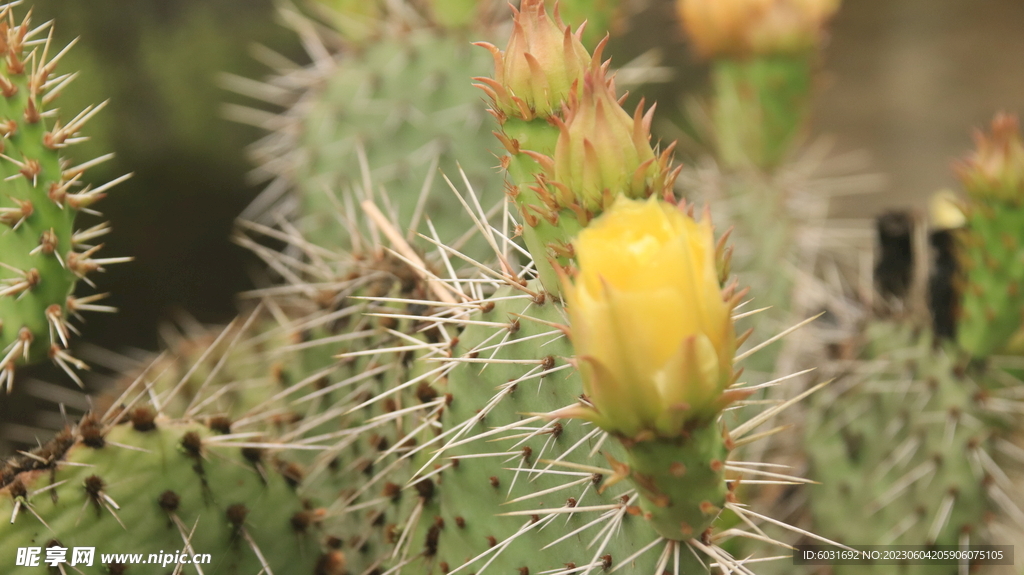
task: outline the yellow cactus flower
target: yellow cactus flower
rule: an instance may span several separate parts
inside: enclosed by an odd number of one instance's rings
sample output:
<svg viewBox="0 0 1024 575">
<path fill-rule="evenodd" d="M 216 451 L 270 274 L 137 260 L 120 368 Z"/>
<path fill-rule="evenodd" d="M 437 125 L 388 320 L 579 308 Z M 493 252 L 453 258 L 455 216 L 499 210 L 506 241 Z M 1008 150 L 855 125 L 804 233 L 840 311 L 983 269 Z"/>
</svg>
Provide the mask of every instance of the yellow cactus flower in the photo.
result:
<svg viewBox="0 0 1024 575">
<path fill-rule="evenodd" d="M 1017 117 L 1009 114 L 998 114 L 992 122 L 991 135 L 987 136 L 980 131 L 975 134 L 975 138 L 977 150 L 968 158 L 954 166 L 965 189 L 970 195 L 980 198 L 993 198 L 1005 201 L 1018 202 L 1024 201 L 1024 147 Z"/>
<path fill-rule="evenodd" d="M 505 52 L 488 43 L 476 44 L 490 50 L 495 59 L 495 78 L 476 78 L 494 102 L 496 111 L 506 116 L 530 120 L 535 117 L 546 118 L 560 111 L 563 102 L 567 101 L 574 90 L 578 90 L 583 73 L 599 55 L 592 59 L 580 41 L 581 29 L 574 33 L 561 20 L 556 12 L 554 18 L 548 15 L 543 0 L 523 0 L 514 18 L 512 33 Z"/>
<path fill-rule="evenodd" d="M 721 409 L 723 392 L 733 378 L 732 361 L 736 346 L 730 303 L 724 300 L 716 267 L 716 246 L 709 220 L 698 221 L 657 198 L 641 201 L 619 197 L 606 213 L 594 220 L 573 242 L 579 268 L 575 281 L 563 280 L 577 362 L 591 406 L 577 409 L 568 415 L 592 420 L 605 430 L 630 438 L 647 432 L 669 437 L 678 435 L 687 421 L 710 418 Z"/>
<path fill-rule="evenodd" d="M 698 52 L 704 57 L 766 55 L 795 52 L 813 48 L 819 43 L 825 24 L 838 9 L 840 0 L 677 0 L 677 8 L 685 30 Z"/>
</svg>

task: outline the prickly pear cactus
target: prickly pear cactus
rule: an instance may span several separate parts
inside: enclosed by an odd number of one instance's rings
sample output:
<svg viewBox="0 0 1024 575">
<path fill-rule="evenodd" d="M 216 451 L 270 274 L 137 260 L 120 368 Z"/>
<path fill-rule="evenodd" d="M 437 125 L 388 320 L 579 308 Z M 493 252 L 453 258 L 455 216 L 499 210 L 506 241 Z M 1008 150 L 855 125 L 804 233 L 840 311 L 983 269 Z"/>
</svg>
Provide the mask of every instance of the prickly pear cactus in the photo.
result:
<svg viewBox="0 0 1024 575">
<path fill-rule="evenodd" d="M 101 246 L 91 242 L 110 230 L 105 224 L 76 232 L 73 224 L 79 211 L 94 213 L 91 206 L 105 196 L 107 190 L 127 177 L 120 178 L 95 188 L 81 188 L 80 178 L 88 168 L 109 159 L 109 155 L 75 165 L 66 155 L 66 149 L 80 138 L 80 130 L 104 105 L 91 106 L 65 123 L 53 119 L 56 111 L 50 104 L 74 80 L 74 74 L 56 75 L 57 65 L 70 46 L 61 49 L 51 44 L 52 34 L 49 23 L 33 29 L 28 15 L 17 23 L 12 3 L 0 8 L 0 84 L 3 145 L 0 160 L 0 268 L 0 387 L 13 388 L 15 366 L 50 358 L 81 385 L 73 369 L 83 369 L 86 365 L 65 351 L 73 328 L 69 321 L 81 311 L 111 311 L 108 307 L 94 304 L 103 294 L 78 298 L 72 296 L 78 279 L 91 283 L 86 276 L 127 258 L 94 258 Z"/>
<path fill-rule="evenodd" d="M 0 558 L 6 565 L 49 565 L 85 574 L 120 573 L 137 569 L 156 570 L 177 562 L 200 564 L 188 569 L 228 573 L 343 573 L 343 555 L 331 548 L 330 538 L 319 530 L 320 515 L 306 507 L 295 491 L 296 478 L 258 447 L 240 448 L 222 440 L 225 436 L 200 424 L 166 419 L 144 404 L 125 413 L 114 410 L 103 417 L 89 417 L 30 454 L 6 461 L 3 467 L 0 508 L 12 523 L 3 528 Z M 79 555 L 76 548 L 93 550 L 93 556 Z M 34 558 L 22 550 L 36 550 Z M 151 567 L 135 567 L 135 563 L 147 563 Z"/>
</svg>

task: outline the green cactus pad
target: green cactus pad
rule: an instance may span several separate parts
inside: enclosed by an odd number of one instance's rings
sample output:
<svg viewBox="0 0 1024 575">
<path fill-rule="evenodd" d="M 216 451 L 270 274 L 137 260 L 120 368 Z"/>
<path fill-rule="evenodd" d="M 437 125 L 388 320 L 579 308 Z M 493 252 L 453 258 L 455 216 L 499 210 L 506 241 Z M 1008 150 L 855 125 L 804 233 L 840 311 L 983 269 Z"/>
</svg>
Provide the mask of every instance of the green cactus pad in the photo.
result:
<svg viewBox="0 0 1024 575">
<path fill-rule="evenodd" d="M 300 82 L 304 88 L 294 93 L 296 103 L 273 124 L 284 127 L 254 149 L 254 158 L 263 165 L 256 172 L 280 180 L 268 188 L 267 204 L 258 200 L 242 217 L 260 219 L 276 193 L 285 188 L 294 189 L 302 205 L 298 224 L 308 239 L 324 247 L 352 247 L 349 222 L 360 219 L 358 200 L 386 191 L 382 209 L 395 219 L 399 233 L 405 233 L 415 214 L 428 214 L 444 241 L 454 241 L 473 224 L 439 171 L 461 185 L 461 171 L 483 198 L 500 199 L 500 182 L 492 177 L 498 162 L 493 152 L 500 147 L 491 134 L 491 121 L 479 93 L 471 86 L 471 77 L 487 72 L 492 61 L 488 54 L 455 35 L 445 35 L 442 31 L 424 28 L 407 31 L 336 57 L 304 71 L 301 78 L 287 78 L 289 85 Z M 421 216 L 416 229 L 427 229 Z M 420 205 L 420 196 L 427 189 L 426 202 Z M 242 111 L 239 119 L 249 118 Z"/>
<path fill-rule="evenodd" d="M 917 545 L 932 544 L 947 545 L 993 543 L 988 526 L 1014 489 L 999 466 L 995 443 L 1008 422 L 989 407 L 981 391 L 986 373 L 964 372 L 951 355 L 936 347 L 929 333 L 917 334 L 909 327 L 878 321 L 865 332 L 864 362 L 834 388 L 835 394 L 820 397 L 817 409 L 810 411 L 805 439 L 812 466 L 811 476 L 823 484 L 816 487 L 811 506 L 816 528 L 824 535 L 851 545 L 900 544 Z M 958 566 L 891 566 L 874 566 L 872 573 L 958 573 Z M 834 566 L 836 573 L 857 573 L 864 567 Z"/>
<path fill-rule="evenodd" d="M 73 432 L 66 432 L 36 452 L 36 459 L 25 457 L 7 462 L 4 468 L 4 486 L 0 491 L 0 511 L 14 522 L 0 527 L 0 561 L 14 566 L 18 548 L 60 546 L 65 548 L 94 547 L 96 555 L 92 566 L 75 566 L 83 574 L 106 574 L 111 566 L 101 561 L 101 554 L 140 554 L 148 562 L 150 554 L 183 553 L 210 554 L 211 562 L 203 568 L 208 573 L 256 573 L 262 568 L 274 573 L 324 573 L 317 568 L 331 548 L 328 535 L 317 528 L 314 511 L 305 508 L 286 475 L 277 471 L 274 460 L 261 458 L 259 450 L 247 450 L 218 441 L 216 434 L 198 423 L 173 422 L 136 410 L 120 424 L 105 424 L 89 417 Z"/>
<path fill-rule="evenodd" d="M 962 245 L 962 259 L 966 274 L 957 334 L 959 344 L 974 357 L 984 358 L 995 353 L 1021 353 L 1024 349 L 1007 349 L 1015 344 L 1020 348 L 1022 343 L 1013 341 L 1015 335 L 1019 340 L 1024 320 L 1024 204 L 1009 202 L 994 198 L 986 199 L 973 199 Z"/>
<path fill-rule="evenodd" d="M 80 189 L 79 177 L 89 167 L 110 157 L 106 156 L 75 166 L 64 155 L 66 147 L 75 142 L 83 125 L 102 107 L 90 107 L 66 124 L 53 120 L 49 104 L 74 77 L 53 74 L 64 51 L 57 51 L 47 38 L 43 53 L 26 49 L 25 42 L 39 40 L 47 25 L 31 31 L 30 18 L 15 26 L 10 4 L 0 10 L 0 55 L 4 56 L 0 65 L 0 130 L 3 136 L 0 161 L 0 386 L 12 387 L 15 365 L 38 362 L 48 356 L 80 383 L 70 367 L 81 368 L 85 365 L 65 352 L 70 332 L 69 318 L 80 311 L 97 308 L 90 303 L 91 298 L 76 300 L 72 297 L 77 281 L 115 261 L 92 258 L 97 249 L 88 241 L 106 232 L 104 225 L 77 234 L 73 226 L 76 214 L 103 198 L 107 189 L 125 178 L 93 189 Z"/>
</svg>

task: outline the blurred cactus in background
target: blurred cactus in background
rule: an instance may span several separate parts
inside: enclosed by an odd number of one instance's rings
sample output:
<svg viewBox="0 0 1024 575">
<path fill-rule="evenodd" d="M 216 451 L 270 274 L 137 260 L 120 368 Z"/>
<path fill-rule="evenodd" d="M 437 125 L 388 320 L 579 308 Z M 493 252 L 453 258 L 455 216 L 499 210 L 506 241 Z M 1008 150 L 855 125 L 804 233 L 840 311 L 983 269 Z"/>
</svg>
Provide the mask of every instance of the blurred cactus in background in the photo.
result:
<svg viewBox="0 0 1024 575">
<path fill-rule="evenodd" d="M 1015 487 L 1022 471 L 1019 442 L 1021 428 L 1018 366 L 1007 344 L 1021 325 L 1021 316 L 986 314 L 977 305 L 1014 305 L 1003 295 L 1021 256 L 1011 245 L 1012 235 L 991 230 L 998 220 L 1018 230 L 1021 216 L 1013 215 L 1014 199 L 1023 190 L 1012 159 L 1020 138 L 1015 119 L 1001 115 L 993 122 L 992 137 L 977 136 L 978 150 L 957 169 L 969 197 L 958 207 L 945 195 L 936 201 L 934 238 L 953 234 L 955 241 L 943 249 L 951 250 L 960 270 L 951 275 L 941 268 L 943 255 L 932 257 L 923 221 L 911 224 L 914 264 L 902 314 L 888 320 L 876 319 L 865 328 L 857 355 L 842 363 L 848 383 L 834 396 L 828 397 L 808 423 L 808 446 L 814 473 L 828 495 L 811 501 L 817 528 L 836 538 L 882 544 L 925 542 L 931 544 L 954 545 L 1017 541 L 1024 526 Z M 957 573 L 957 567 L 893 567 L 887 573 Z M 950 307 L 938 296 L 951 288 L 956 295 Z M 947 318 L 948 314 L 959 335 L 952 341 Z M 992 284 L 1000 285 L 999 294 L 983 295 Z M 962 305 L 976 308 L 974 315 L 962 312 Z M 933 334 L 936 329 L 946 333 L 946 340 Z M 932 316 L 921 313 L 931 302 Z M 859 413 L 857 418 L 843 416 L 843 412 Z"/>
<path fill-rule="evenodd" d="M 825 25 L 839 7 L 839 0 L 726 0 L 718 2 L 703 0 L 676 0 L 683 25 L 697 52 L 712 61 L 712 80 L 715 90 L 713 114 L 718 155 L 725 164 L 732 167 L 750 164 L 765 168 L 776 167 L 791 150 L 792 144 L 803 132 L 808 114 L 812 74 L 818 63 L 818 51 L 825 36 Z"/>
<path fill-rule="evenodd" d="M 1001 114 L 993 120 L 990 136 L 980 133 L 976 136 L 977 152 L 957 166 L 958 175 L 967 194 L 965 230 L 962 237 L 963 295 L 957 338 L 959 345 L 974 357 L 984 358 L 997 353 L 1024 354 L 1024 333 L 1021 329 L 1024 312 L 1024 229 L 1021 225 L 1024 220 L 1024 147 L 1017 118 Z"/>
<path fill-rule="evenodd" d="M 797 347 L 762 356 L 761 369 L 784 373 L 797 367 L 820 367 L 836 375 L 840 380 L 783 423 L 803 427 L 804 444 L 780 443 L 771 447 L 822 484 L 794 502 L 781 500 L 775 513 L 830 538 L 853 544 L 932 544 L 955 545 L 1015 541 L 1021 515 L 1011 485 L 1020 463 L 1004 453 L 1020 424 L 1012 374 L 1003 367 L 970 364 L 960 351 L 934 337 L 928 309 L 949 292 L 949 271 L 937 269 L 929 240 L 928 231 L 908 217 L 905 240 L 913 255 L 889 307 L 880 318 L 844 253 L 820 241 L 835 232 L 827 222 L 829 189 L 794 170 L 802 159 L 795 152 L 806 127 L 814 71 L 825 22 L 838 6 L 833 3 L 743 2 L 704 3 L 694 0 L 679 3 L 684 25 L 699 52 L 712 58 L 711 138 L 722 173 L 719 186 L 704 185 L 720 199 L 716 206 L 736 228 L 732 236 L 737 245 L 733 267 L 750 285 L 765 286 L 775 319 L 822 309 L 830 314 L 831 330 L 812 330 Z M 960 170 L 965 180 L 986 181 L 988 189 L 1014 185 L 1013 167 L 994 175 L 993 170 L 1011 164 L 1014 148 L 1008 122 L 1002 119 L 998 144 L 985 140 L 977 158 Z M 1004 258 L 988 257 L 986 264 L 1001 280 L 988 276 L 982 283 L 1006 286 L 1008 270 L 1015 268 L 1012 243 L 1004 233 L 1000 245 L 975 243 L 975 254 L 1006 254 Z M 878 572 L 954 573 L 958 566 L 943 567 L 875 566 Z M 952 296 L 952 309 L 936 309 L 935 325 L 964 320 Z M 984 297 L 980 287 L 963 287 L 963 303 L 971 302 L 967 289 L 989 305 L 1004 298 Z M 989 313 L 976 333 L 989 333 L 996 315 Z M 834 566 L 834 572 L 860 572 L 863 566 Z M 1001 315 L 1017 330 L 1022 317 Z M 832 268 L 833 280 L 826 283 L 820 272 Z M 753 498 L 778 496 L 771 487 Z M 977 239 L 977 231 L 952 232 Z M 768 398 L 787 398 L 769 391 Z M 689 180 L 709 181 L 699 174 Z"/>
</svg>

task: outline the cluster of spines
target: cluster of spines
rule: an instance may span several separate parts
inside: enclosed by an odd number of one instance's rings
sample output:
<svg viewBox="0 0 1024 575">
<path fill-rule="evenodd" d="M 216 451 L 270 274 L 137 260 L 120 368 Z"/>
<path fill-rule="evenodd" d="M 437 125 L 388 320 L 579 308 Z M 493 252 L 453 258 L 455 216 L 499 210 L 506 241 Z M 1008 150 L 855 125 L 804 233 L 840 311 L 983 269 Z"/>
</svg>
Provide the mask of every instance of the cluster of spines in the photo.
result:
<svg viewBox="0 0 1024 575">
<path fill-rule="evenodd" d="M 47 125 L 57 110 L 47 108 L 78 74 L 54 75 L 58 63 L 75 42 L 53 55 L 53 30 L 49 22 L 32 29 L 30 11 L 19 24 L 14 20 L 13 3 L 0 8 L 0 95 L 0 172 L 3 176 L 0 210 L 0 385 L 12 390 L 15 366 L 49 357 L 80 385 L 81 381 L 72 368 L 83 369 L 86 365 L 67 352 L 69 335 L 77 329 L 68 320 L 84 311 L 112 311 L 110 307 L 96 304 L 105 294 L 77 298 L 71 294 L 78 279 L 92 284 L 88 276 L 107 265 L 131 259 L 94 257 L 101 246 L 89 243 L 110 231 L 106 223 L 75 232 L 73 225 L 77 212 L 97 213 L 91 208 L 110 188 L 130 177 L 126 175 L 100 186 L 78 190 L 84 171 L 113 157 L 107 155 L 73 166 L 62 155 L 64 148 L 81 140 L 80 130 L 105 105 L 89 106 L 65 125 L 54 119 L 48 129 Z"/>
</svg>

